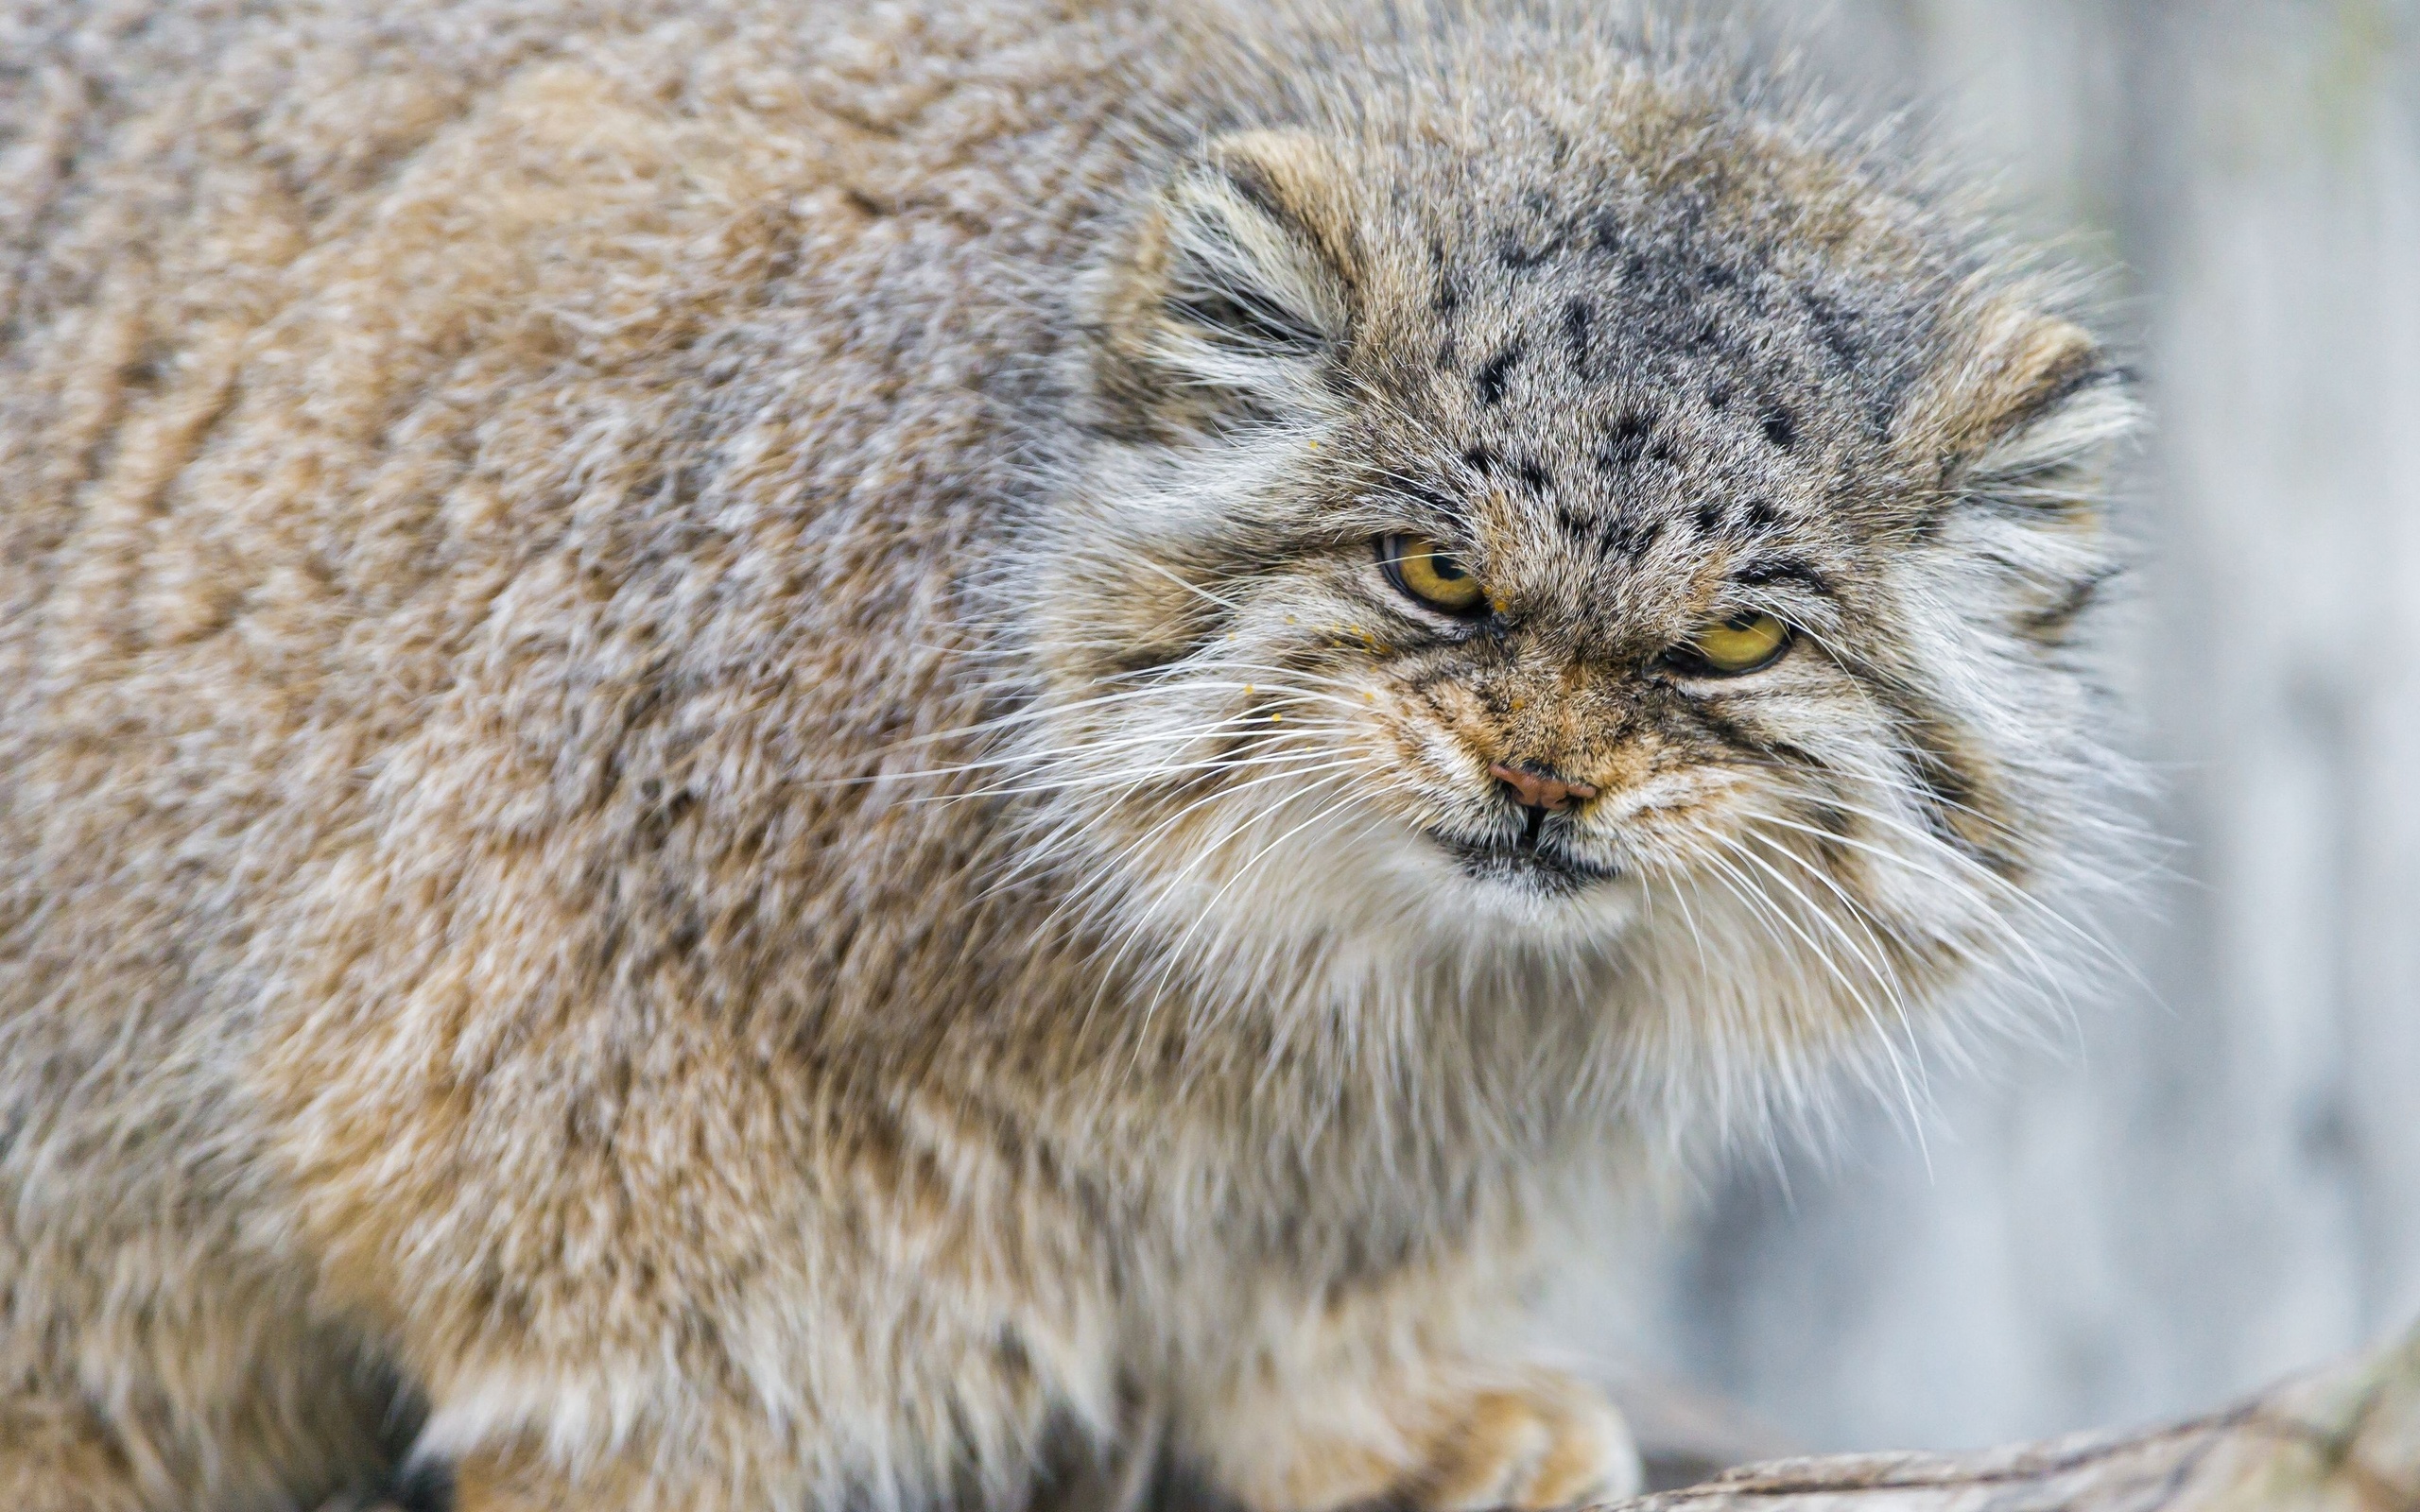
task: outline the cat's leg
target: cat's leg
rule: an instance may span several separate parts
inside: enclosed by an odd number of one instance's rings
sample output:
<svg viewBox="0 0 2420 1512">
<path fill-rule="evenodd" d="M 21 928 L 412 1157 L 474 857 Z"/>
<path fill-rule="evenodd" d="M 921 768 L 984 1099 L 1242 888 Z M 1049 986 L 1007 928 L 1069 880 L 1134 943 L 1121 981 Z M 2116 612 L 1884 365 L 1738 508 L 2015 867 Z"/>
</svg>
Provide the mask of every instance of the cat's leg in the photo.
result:
<svg viewBox="0 0 2420 1512">
<path fill-rule="evenodd" d="M 1599 1388 L 1559 1370 L 1536 1366 L 1506 1378 L 1497 1371 L 1455 1383 L 1449 1371 L 1441 1390 L 1426 1392 L 1407 1407 L 1420 1451 L 1414 1469 L 1393 1488 L 1402 1501 L 1442 1512 L 1501 1507 L 1562 1507 L 1618 1498 L 1640 1488 L 1638 1456 L 1626 1424 Z"/>
<path fill-rule="evenodd" d="M 1314 1512 L 1380 1500 L 1392 1505 L 1451 1512 L 1572 1506 L 1631 1495 L 1641 1486 L 1637 1452 L 1623 1419 L 1599 1389 L 1566 1373 L 1545 1367 L 1519 1369 L 1439 1362 L 1421 1378 L 1365 1383 L 1350 1411 L 1297 1400 L 1297 1420 L 1225 1434 L 1214 1479 L 1256 1512 Z"/>
<path fill-rule="evenodd" d="M 121 1445 L 95 1413 L 64 1396 L 23 1385 L 15 1395 L 0 1401 L 0 1504 L 23 1512 L 145 1512 L 152 1504 Z"/>
<path fill-rule="evenodd" d="M 1491 1331 L 1474 1310 L 1467 1276 L 1420 1273 L 1306 1308 L 1297 1320 L 1261 1329 L 1255 1346 L 1224 1375 L 1223 1390 L 1189 1404 L 1179 1448 L 1225 1491 L 1258 1512 L 1313 1512 L 1368 1503 L 1444 1512 L 1572 1506 L 1634 1493 L 1643 1479 L 1636 1447 L 1620 1415 L 1599 1389 L 1558 1368 L 1490 1358 Z"/>
<path fill-rule="evenodd" d="M 61 1343 L 80 1331 L 83 1359 L 30 1371 L 20 1368 L 0 1388 L 0 1507 L 12 1512 L 176 1512 L 219 1506 L 310 1505 L 348 1486 L 366 1489 L 378 1484 L 398 1451 L 383 1432 L 398 1426 L 392 1399 L 335 1361 L 342 1346 L 330 1339 L 271 1339 L 303 1344 L 305 1352 L 288 1362 L 248 1358 L 238 1340 L 158 1330 L 158 1352 L 117 1362 L 104 1357 L 110 1341 L 88 1330 L 58 1330 L 51 1337 Z"/>
<path fill-rule="evenodd" d="M 652 1437 L 628 1443 L 612 1458 L 570 1464 L 528 1441 L 483 1448 L 449 1463 L 424 1461 L 374 1504 L 331 1504 L 319 1512 L 723 1512 L 728 1509 L 817 1512 L 884 1503 L 902 1508 L 1020 1508 L 1027 1512 L 1137 1512 L 1165 1504 L 1153 1497 L 1159 1439 L 1150 1427 L 1130 1423 L 1103 1434 L 1063 1418 L 1031 1456 L 1014 1467 L 939 1464 L 908 1443 L 892 1446 L 940 1476 L 893 1482 L 886 1492 L 873 1477 L 843 1477 L 809 1486 L 800 1484 L 801 1452 L 768 1440 L 741 1446 L 726 1436 L 704 1455 L 696 1444 L 673 1446 Z"/>
<path fill-rule="evenodd" d="M 11 1147 L 0 1138 L 0 1507 L 11 1512 L 108 1512 L 308 1505 L 346 1488 L 374 1486 L 400 1456 L 413 1423 L 412 1397 L 351 1326 L 312 1312 L 313 1277 L 305 1260 L 245 1243 L 241 1204 L 174 1161 L 192 1141 L 104 1142 L 66 1118 L 54 1118 Z"/>
<path fill-rule="evenodd" d="M 669 1167 L 669 1178 L 693 1191 L 713 1176 L 738 1189 L 728 1209 L 706 1213 L 674 1196 L 619 1210 L 614 1230 L 583 1256 L 566 1231 L 632 1178 L 627 1166 L 572 1171 L 556 1192 L 530 1177 L 512 1205 L 494 1203 L 472 1247 L 448 1252 L 468 1226 L 424 1221 L 424 1240 L 382 1278 L 404 1355 L 430 1407 L 408 1464 L 426 1485 L 446 1478 L 457 1512 L 754 1512 L 879 1503 L 908 1507 L 1009 1503 L 1046 1468 L 1059 1434 L 1106 1435 L 1118 1400 L 1108 1305 L 1072 1224 L 1038 1193 L 999 1183 L 1000 1203 L 941 1201 L 923 1175 L 941 1169 L 928 1121 L 874 1154 L 850 1157 L 832 1140 L 808 1161 Z M 962 1172 L 986 1157 L 972 1144 L 948 1149 Z M 483 1243 L 502 1230 L 510 1247 Z"/>
<path fill-rule="evenodd" d="M 833 1402 L 804 1417 L 769 1409 L 769 1403 L 707 1389 L 600 1434 L 588 1422 L 560 1421 L 519 1432 L 485 1434 L 468 1447 L 446 1447 L 453 1432 L 441 1406 L 433 1443 L 413 1461 L 390 1500 L 401 1508 L 445 1507 L 454 1512 L 759 1512 L 777 1507 L 814 1512 L 878 1503 L 906 1508 L 1039 1503 L 1032 1493 L 1051 1485 L 1053 1434 L 1069 1426 L 1036 1407 L 1031 1379 L 1012 1380 L 993 1362 L 977 1360 L 951 1380 L 910 1386 L 896 1400 Z M 920 1338 L 897 1342 L 945 1358 L 949 1341 Z M 865 1375 L 881 1375 L 884 1362 L 867 1361 Z"/>
</svg>

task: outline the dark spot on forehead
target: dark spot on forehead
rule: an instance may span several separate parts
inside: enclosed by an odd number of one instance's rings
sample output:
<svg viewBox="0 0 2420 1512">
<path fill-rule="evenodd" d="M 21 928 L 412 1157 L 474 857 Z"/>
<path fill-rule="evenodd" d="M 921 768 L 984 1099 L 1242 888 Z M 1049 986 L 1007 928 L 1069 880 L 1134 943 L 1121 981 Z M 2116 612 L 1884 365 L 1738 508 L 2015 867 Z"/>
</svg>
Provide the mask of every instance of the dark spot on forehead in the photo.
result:
<svg viewBox="0 0 2420 1512">
<path fill-rule="evenodd" d="M 1548 486 L 1550 478 L 1547 469 L 1535 459 L 1525 459 L 1516 467 L 1516 475 L 1522 484 L 1531 491 L 1543 493 Z"/>
<path fill-rule="evenodd" d="M 1788 409 L 1777 404 L 1767 408 L 1762 420 L 1763 432 L 1768 440 L 1786 451 L 1793 445 L 1797 435 L 1795 420 Z"/>
<path fill-rule="evenodd" d="M 1497 232 L 1496 248 L 1499 260 L 1510 272 L 1525 273 L 1554 257 L 1565 247 L 1570 232 L 1569 221 L 1557 222 L 1551 197 L 1534 190 L 1524 197 L 1525 205 L 1536 219 L 1535 225 L 1506 225 Z"/>
<path fill-rule="evenodd" d="M 1506 268 L 1515 273 L 1525 273 L 1549 259 L 1561 249 L 1559 238 L 1550 235 L 1533 243 L 1526 241 L 1518 232 L 1508 230 L 1500 235 L 1497 248 L 1499 260 Z"/>
<path fill-rule="evenodd" d="M 1609 430 L 1598 454 L 1599 465 L 1608 472 L 1626 472 L 1634 468 L 1646 454 L 1652 437 L 1653 421 L 1644 414 L 1633 413 L 1618 419 Z"/>
<path fill-rule="evenodd" d="M 1432 263 L 1435 272 L 1435 283 L 1432 298 L 1433 308 L 1440 316 L 1451 316 L 1462 303 L 1462 293 L 1459 284 L 1458 274 L 1441 239 L 1432 239 L 1430 245 Z"/>
<path fill-rule="evenodd" d="M 1651 516 L 1634 518 L 1624 511 L 1616 510 L 1596 518 L 1566 505 L 1557 508 L 1555 520 L 1562 531 L 1577 544 L 1592 545 L 1599 555 L 1636 560 L 1660 539 L 1667 525 L 1663 519 Z"/>
<path fill-rule="evenodd" d="M 1857 317 L 1838 301 L 1818 291 L 1803 290 L 1801 300 L 1819 338 L 1841 366 L 1854 369 L 1862 362 L 1866 352 L 1865 335 Z"/>
<path fill-rule="evenodd" d="M 1461 459 L 1465 466 L 1483 476 L 1493 474 L 1498 460 L 1493 450 L 1483 442 L 1470 446 L 1463 452 Z"/>
<path fill-rule="evenodd" d="M 1524 353 L 1524 342 L 1516 337 L 1482 365 L 1474 377 L 1480 404 L 1485 406 L 1493 406 L 1500 403 L 1504 395 L 1510 371 Z"/>
<path fill-rule="evenodd" d="M 1645 555 L 1662 535 L 1666 523 L 1660 518 L 1649 517 L 1634 520 L 1617 511 L 1606 521 L 1599 538 L 1599 550 L 1609 556 L 1618 556 L 1634 561 Z"/>
<path fill-rule="evenodd" d="M 1759 531 L 1772 529 L 1782 523 L 1782 516 L 1769 499 L 1752 496 L 1744 502 L 1742 508 L 1751 526 Z"/>
<path fill-rule="evenodd" d="M 1587 300 L 1575 297 L 1566 302 L 1564 312 L 1564 334 L 1573 369 L 1584 379 L 1590 376 L 1594 312 Z"/>
<path fill-rule="evenodd" d="M 1695 524 L 1700 535 L 1714 535 L 1721 533 L 1725 524 L 1726 513 L 1719 501 L 1706 501 L 1698 507 L 1694 515 Z"/>
</svg>

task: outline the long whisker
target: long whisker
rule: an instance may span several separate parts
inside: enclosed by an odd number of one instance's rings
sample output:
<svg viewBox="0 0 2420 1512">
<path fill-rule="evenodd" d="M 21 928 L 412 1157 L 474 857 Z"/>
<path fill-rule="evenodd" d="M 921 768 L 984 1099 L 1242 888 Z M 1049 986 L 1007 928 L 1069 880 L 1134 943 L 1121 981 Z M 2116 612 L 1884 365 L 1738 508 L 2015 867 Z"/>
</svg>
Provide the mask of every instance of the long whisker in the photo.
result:
<svg viewBox="0 0 2420 1512">
<path fill-rule="evenodd" d="M 1842 813 L 1870 821 L 1923 848 L 1927 854 L 1945 858 L 1975 883 L 2042 921 L 2054 926 L 2148 991 L 2152 989 L 2135 966 L 2108 944 L 2023 887 L 1981 865 L 1905 818 L 1828 796 L 1824 801 Z"/>
<path fill-rule="evenodd" d="M 1925 857 L 1940 852 L 1936 847 L 1927 847 L 1921 856 L 1905 855 L 1858 839 L 1772 815 L 1759 815 L 1752 823 L 1777 827 L 1852 849 L 1928 878 L 1967 901 L 1975 910 L 1969 918 L 1988 928 L 2010 949 L 2027 958 L 2041 982 L 2057 993 L 2070 1017 L 2073 1011 L 2063 974 L 2054 970 L 2022 931 L 1990 905 L 1989 895 L 1975 890 L 1955 876 L 1939 871 L 1924 864 Z M 1979 875 L 2005 887 L 2014 896 L 2011 901 L 2029 905 L 2048 919 L 2066 925 L 2068 921 L 2030 895 L 1978 867 Z M 1838 891 L 1838 884 L 1820 868 L 1809 868 L 1818 878 Z M 1782 852 L 1807 866 L 1804 859 L 1784 848 Z M 1973 868 L 1975 864 L 1948 851 L 1952 858 Z"/>
<path fill-rule="evenodd" d="M 1351 757 L 1307 767 L 1288 765 L 1276 771 L 1239 782 L 1226 784 L 1195 798 L 1158 821 L 1115 855 L 1102 869 L 1105 875 L 1115 875 L 1117 867 L 1196 812 L 1211 804 L 1271 782 L 1300 780 L 1354 764 Z M 1306 753 L 1308 759 L 1315 761 L 1334 753 Z M 1020 868 L 1020 874 L 1029 874 L 1029 868 Z"/>
<path fill-rule="evenodd" d="M 1151 997 L 1143 1016 L 1147 1022 L 1155 1012 L 1172 968 L 1183 959 L 1186 947 L 1207 919 L 1214 916 L 1218 904 L 1269 854 L 1306 828 L 1330 817 L 1354 803 L 1368 801 L 1368 793 L 1349 789 L 1341 799 L 1268 842 L 1247 859 L 1199 912 L 1194 922 L 1167 953 L 1165 963 L 1154 981 Z"/>
<path fill-rule="evenodd" d="M 1242 827 L 1231 831 L 1207 847 L 1183 868 L 1161 890 L 1164 896 L 1169 893 L 1191 873 L 1214 857 L 1229 840 L 1243 833 Z M 1139 923 L 1132 930 L 1110 963 L 1110 971 L 1103 975 L 1104 987 L 1127 953 L 1145 932 Z M 1195 921 L 1175 948 L 1167 952 L 1167 959 L 1173 960 L 1181 954 L 1184 943 L 1200 926 L 1202 919 L 1209 916 L 1211 908 L 1206 906 L 1198 912 Z M 1311 784 L 1293 797 L 1299 799 L 1345 779 L 1350 773 L 1339 772 Z M 1156 1007 L 1156 993 L 1140 1019 L 1147 1027 Z M 1231 880 L 1211 902 L 1213 905 L 1222 898 L 1235 882 Z M 1098 995 L 1097 991 L 1094 1004 L 1098 1006 Z"/>
<path fill-rule="evenodd" d="M 1915 1091 L 1897 1048 L 1868 997 L 1850 978 L 1824 946 L 1785 910 L 1775 906 L 1772 916 L 1798 938 L 1830 973 L 1874 1028 L 1891 1064 L 1921 1143 L 1922 1121 Z M 1707 837 L 1752 863 L 1759 859 L 1727 837 L 1708 831 Z M 1843 942 L 1880 984 L 1885 979 L 1841 931 Z M 1757 865 L 1779 881 L 1806 907 L 1813 908 L 1805 896 L 1768 866 Z M 1818 919 L 1839 929 L 1821 909 L 1814 910 Z M 1727 870 L 1731 869 L 1710 852 L 1705 859 Z M 1752 892 L 1762 892 L 1742 879 Z"/>
</svg>

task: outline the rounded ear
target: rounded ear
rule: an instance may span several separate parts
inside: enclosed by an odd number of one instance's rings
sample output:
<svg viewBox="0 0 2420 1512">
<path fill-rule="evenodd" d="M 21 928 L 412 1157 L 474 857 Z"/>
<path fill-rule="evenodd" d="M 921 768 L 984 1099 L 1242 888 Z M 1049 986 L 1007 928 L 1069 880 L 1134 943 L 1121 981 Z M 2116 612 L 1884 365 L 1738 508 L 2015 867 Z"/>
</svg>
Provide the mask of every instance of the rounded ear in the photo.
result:
<svg viewBox="0 0 2420 1512">
<path fill-rule="evenodd" d="M 1945 482 L 1964 497 L 2031 509 L 2071 513 L 2092 501 L 2107 454 L 2138 423 L 2140 414 L 2120 370 L 2087 332 L 2070 320 L 2001 300 L 1982 310 L 1964 355 L 1937 375 L 1912 408 L 1912 433 L 1940 455 Z"/>
<path fill-rule="evenodd" d="M 1105 398 L 1150 426 L 1215 421 L 1223 409 L 1265 407 L 1348 334 L 1353 317 L 1352 241 L 1342 170 L 1323 144 L 1303 131 L 1251 131 L 1213 139 L 1159 189 L 1098 286 L 1093 337 L 1098 380 Z"/>
</svg>

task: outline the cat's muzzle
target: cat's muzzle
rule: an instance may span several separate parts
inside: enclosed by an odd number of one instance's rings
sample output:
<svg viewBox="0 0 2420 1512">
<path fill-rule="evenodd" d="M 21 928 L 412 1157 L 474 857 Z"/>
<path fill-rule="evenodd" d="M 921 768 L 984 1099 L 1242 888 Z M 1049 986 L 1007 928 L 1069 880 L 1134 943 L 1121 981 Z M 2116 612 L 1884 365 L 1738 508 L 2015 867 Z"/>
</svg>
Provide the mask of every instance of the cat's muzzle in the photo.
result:
<svg viewBox="0 0 2420 1512">
<path fill-rule="evenodd" d="M 1453 857 L 1464 874 L 1476 880 L 1507 884 L 1555 896 L 1570 896 L 1620 876 L 1619 867 L 1583 857 L 1569 848 L 1572 823 L 1560 816 L 1530 807 L 1522 811 L 1523 827 L 1518 833 L 1475 837 L 1431 831 L 1428 837 Z"/>
</svg>

